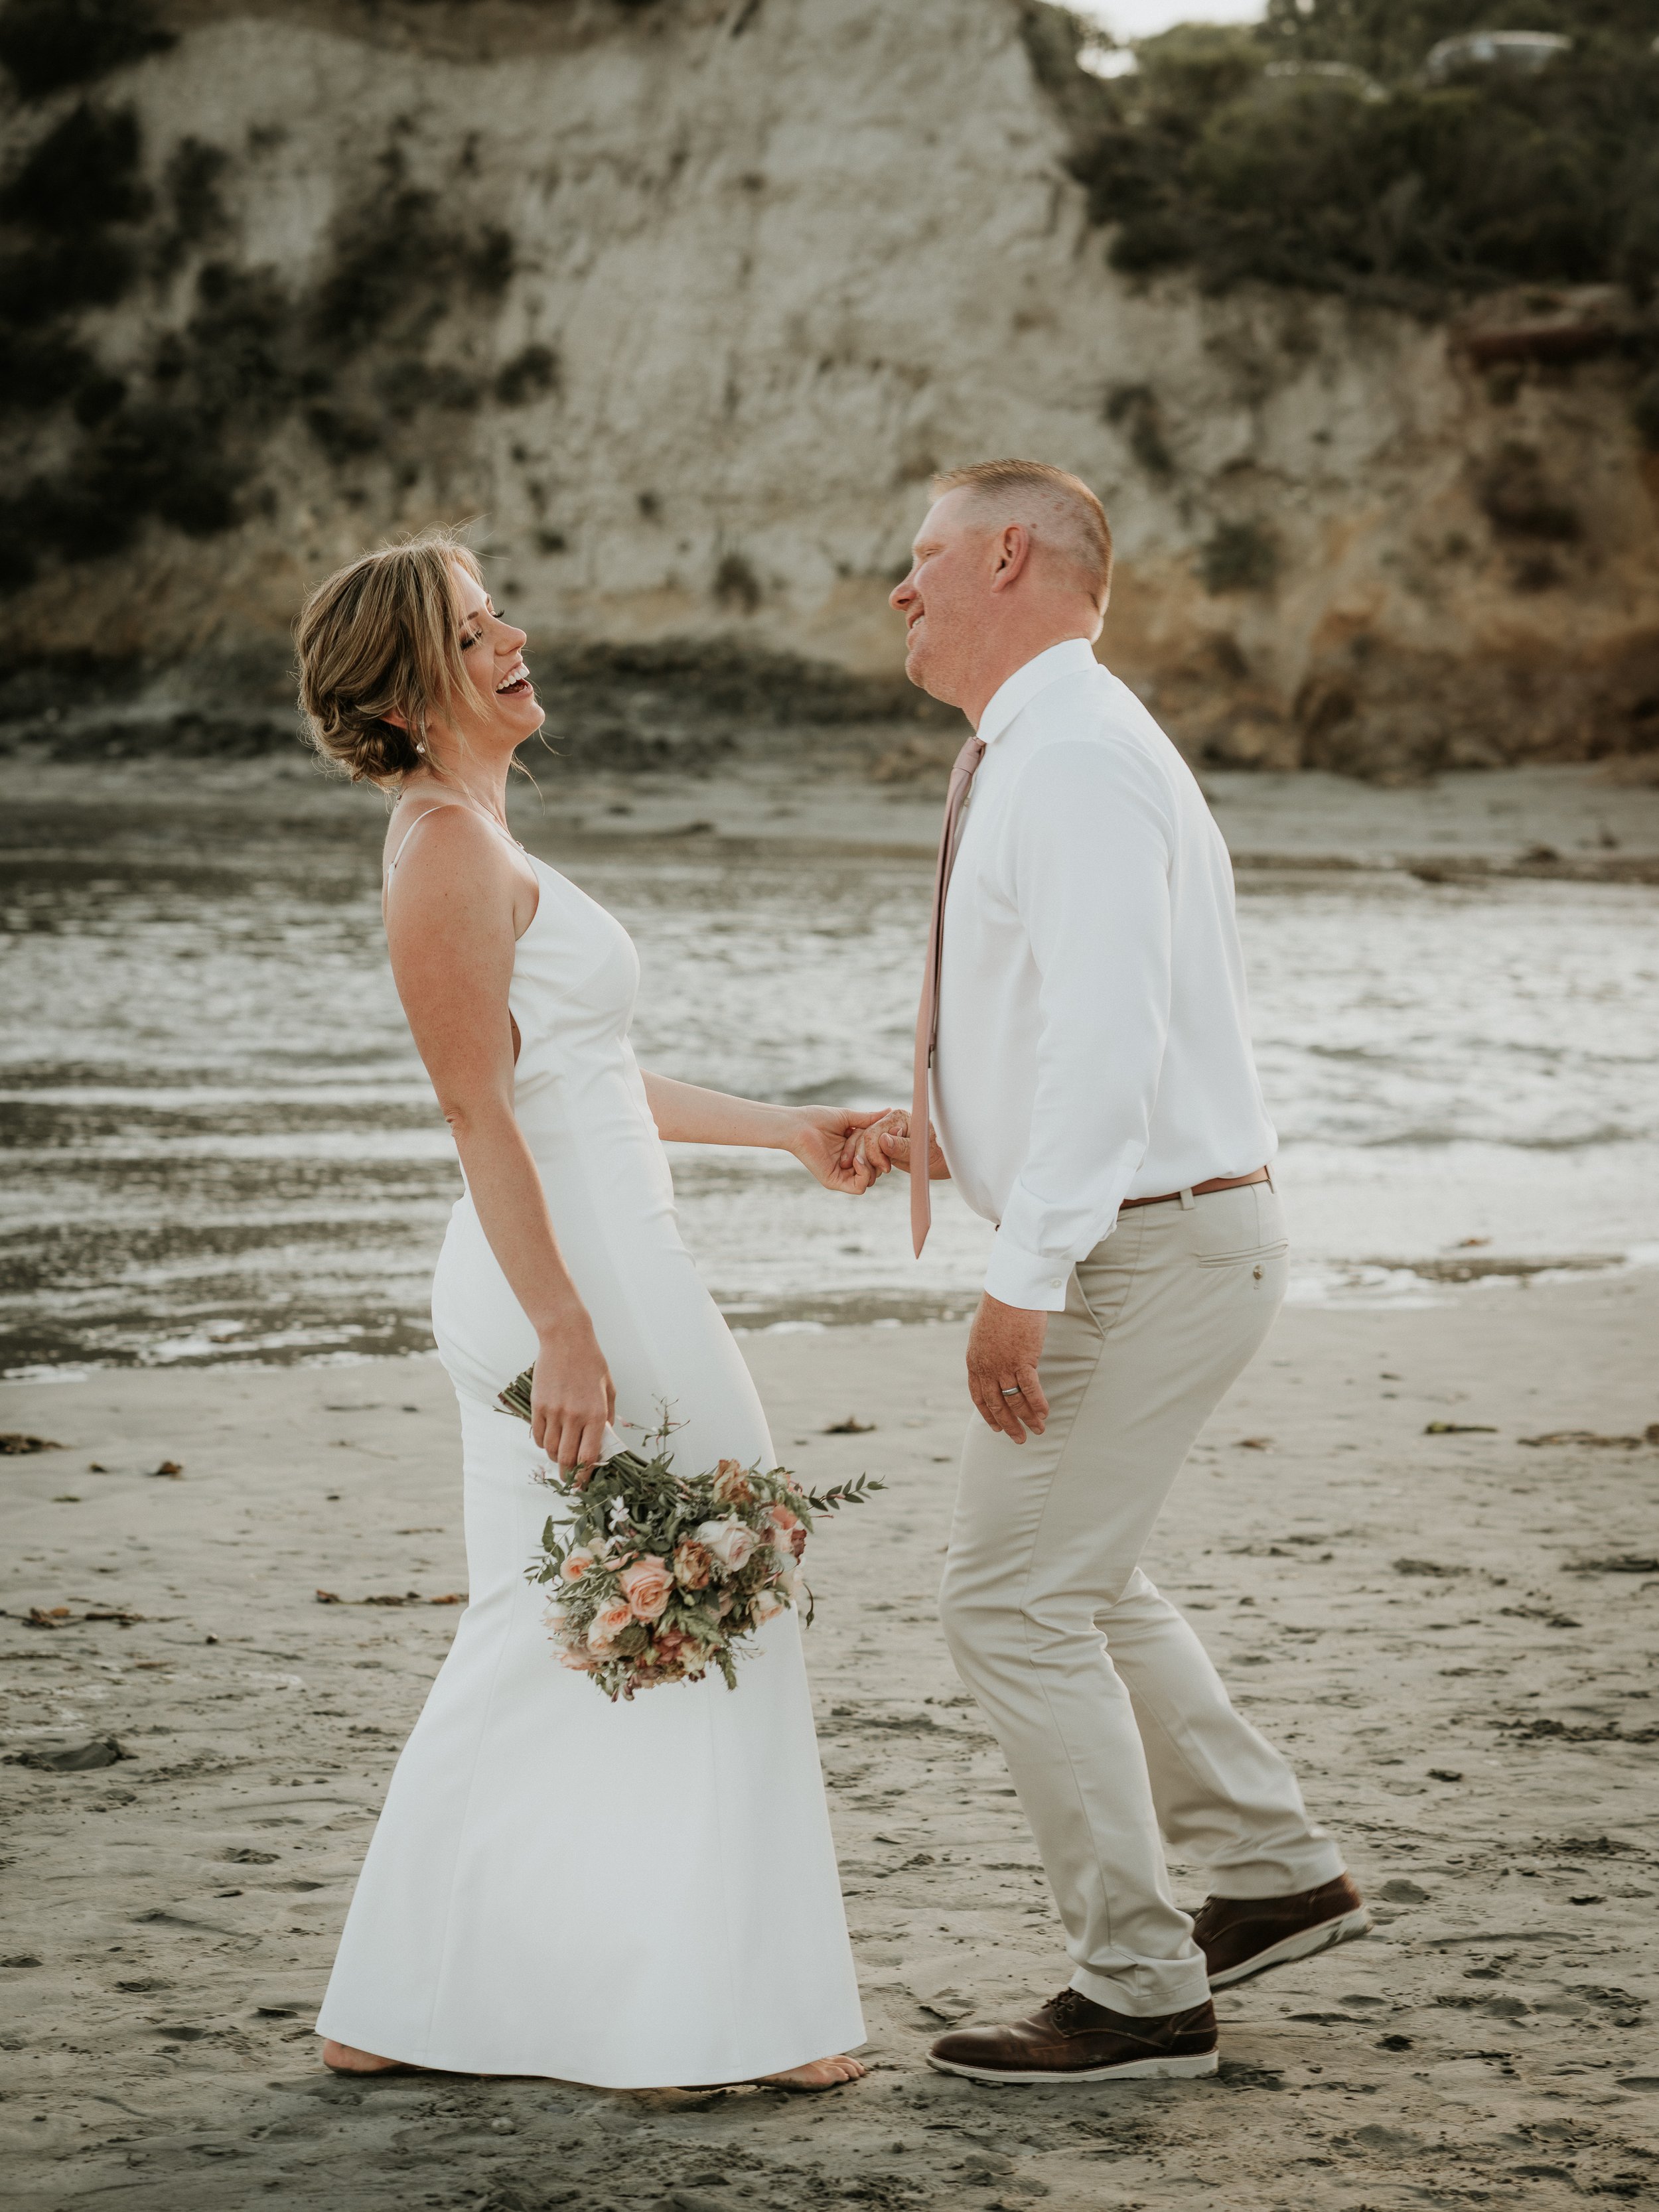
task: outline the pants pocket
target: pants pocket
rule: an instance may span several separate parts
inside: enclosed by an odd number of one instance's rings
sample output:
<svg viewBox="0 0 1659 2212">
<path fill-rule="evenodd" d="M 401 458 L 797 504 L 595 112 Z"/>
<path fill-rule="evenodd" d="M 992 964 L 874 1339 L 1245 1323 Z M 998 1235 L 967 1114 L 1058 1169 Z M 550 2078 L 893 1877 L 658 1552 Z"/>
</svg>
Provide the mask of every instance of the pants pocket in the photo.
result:
<svg viewBox="0 0 1659 2212">
<path fill-rule="evenodd" d="M 1194 1259 L 1200 1267 L 1225 1267 L 1258 1264 L 1286 1254 L 1288 1247 L 1281 1204 L 1271 1185 L 1264 1182 L 1197 1198 L 1194 1209 Z"/>
<path fill-rule="evenodd" d="M 1235 1250 L 1216 1253 L 1201 1253 L 1197 1257 L 1197 1265 L 1207 1267 L 1223 1267 L 1257 1262 L 1285 1255 L 1288 1250 L 1288 1239 L 1281 1238 L 1272 1243 L 1248 1247 Z"/>
</svg>

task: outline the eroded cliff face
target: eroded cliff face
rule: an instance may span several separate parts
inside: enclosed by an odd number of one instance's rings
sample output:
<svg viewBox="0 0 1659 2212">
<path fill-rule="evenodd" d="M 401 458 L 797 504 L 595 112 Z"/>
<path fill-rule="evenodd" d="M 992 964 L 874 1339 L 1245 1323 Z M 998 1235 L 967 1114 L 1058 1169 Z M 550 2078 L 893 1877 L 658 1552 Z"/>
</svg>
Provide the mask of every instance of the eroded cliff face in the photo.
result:
<svg viewBox="0 0 1659 2212">
<path fill-rule="evenodd" d="M 96 659 L 222 679 L 229 716 L 246 670 L 271 662 L 307 582 L 364 545 L 430 519 L 480 515 L 501 596 L 546 647 L 681 649 L 731 668 L 817 664 L 813 696 L 848 713 L 896 682 L 899 626 L 884 605 L 937 466 L 1011 452 L 1059 461 L 1097 487 L 1115 524 L 1121 568 L 1103 652 L 1194 752 L 1222 761 L 1397 769 L 1636 750 L 1659 739 L 1659 483 L 1630 422 L 1631 366 L 1612 340 L 1499 362 L 1454 326 L 1259 289 L 1208 300 L 1178 281 L 1138 286 L 1111 271 L 1076 182 L 1048 12 L 1018 0 L 454 0 L 177 2 L 158 18 L 175 42 L 92 83 L 11 103 L 7 122 L 14 368 L 6 447 L 12 580 L 0 641 L 14 667 Z M 1630 311 L 1614 298 L 1487 301 L 1480 324 L 1619 328 Z M 22 704 L 49 696 L 50 671 L 13 681 Z"/>
</svg>

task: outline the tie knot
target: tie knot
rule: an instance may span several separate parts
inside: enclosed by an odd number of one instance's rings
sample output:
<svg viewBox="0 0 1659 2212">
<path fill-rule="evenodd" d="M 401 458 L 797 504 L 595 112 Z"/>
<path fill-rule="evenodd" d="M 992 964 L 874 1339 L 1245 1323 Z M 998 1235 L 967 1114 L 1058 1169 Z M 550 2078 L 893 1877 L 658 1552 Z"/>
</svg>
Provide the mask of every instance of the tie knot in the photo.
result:
<svg viewBox="0 0 1659 2212">
<path fill-rule="evenodd" d="M 954 765 L 954 772 L 971 775 L 975 770 L 986 750 L 986 744 L 975 736 L 970 736 L 963 744 Z"/>
</svg>

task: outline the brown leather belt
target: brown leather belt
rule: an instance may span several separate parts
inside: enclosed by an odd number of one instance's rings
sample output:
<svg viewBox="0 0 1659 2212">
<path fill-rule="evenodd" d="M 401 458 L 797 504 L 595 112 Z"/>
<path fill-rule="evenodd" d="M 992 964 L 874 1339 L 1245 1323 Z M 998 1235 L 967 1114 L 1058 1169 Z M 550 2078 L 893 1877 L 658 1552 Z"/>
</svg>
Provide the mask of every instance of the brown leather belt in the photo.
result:
<svg viewBox="0 0 1659 2212">
<path fill-rule="evenodd" d="M 1230 1178 L 1215 1178 L 1191 1186 L 1191 1194 L 1194 1197 L 1228 1189 L 1256 1184 L 1271 1180 L 1267 1168 L 1264 1166 L 1243 1176 Z M 1179 1200 L 1183 1193 L 1177 1191 L 1158 1195 L 1124 1199 L 1121 1210 Z"/>
</svg>

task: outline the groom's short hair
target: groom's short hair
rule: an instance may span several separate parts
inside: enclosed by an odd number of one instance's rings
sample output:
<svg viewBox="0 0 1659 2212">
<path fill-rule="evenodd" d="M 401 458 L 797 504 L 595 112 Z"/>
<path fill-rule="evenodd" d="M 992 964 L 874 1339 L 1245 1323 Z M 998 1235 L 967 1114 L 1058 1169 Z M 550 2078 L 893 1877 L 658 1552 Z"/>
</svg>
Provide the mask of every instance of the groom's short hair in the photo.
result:
<svg viewBox="0 0 1659 2212">
<path fill-rule="evenodd" d="M 1098 605 L 1105 601 L 1114 563 L 1111 533 L 1103 506 L 1092 490 L 1076 476 L 1048 464 L 1010 458 L 980 463 L 944 472 L 934 478 L 932 489 L 936 499 L 958 489 L 967 490 L 986 507 L 1006 506 L 1006 520 L 1024 523 L 1038 544 L 1046 544 L 1086 578 Z"/>
</svg>

